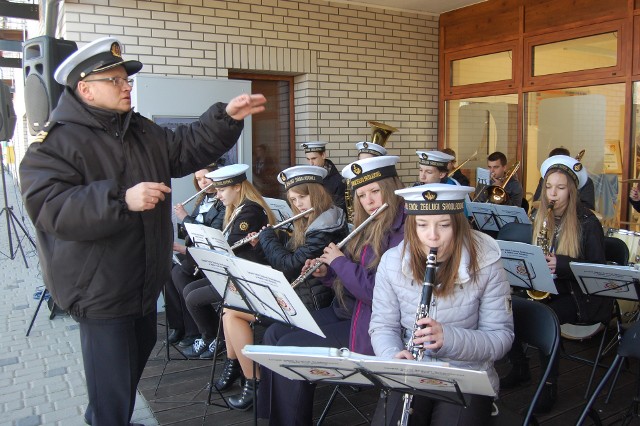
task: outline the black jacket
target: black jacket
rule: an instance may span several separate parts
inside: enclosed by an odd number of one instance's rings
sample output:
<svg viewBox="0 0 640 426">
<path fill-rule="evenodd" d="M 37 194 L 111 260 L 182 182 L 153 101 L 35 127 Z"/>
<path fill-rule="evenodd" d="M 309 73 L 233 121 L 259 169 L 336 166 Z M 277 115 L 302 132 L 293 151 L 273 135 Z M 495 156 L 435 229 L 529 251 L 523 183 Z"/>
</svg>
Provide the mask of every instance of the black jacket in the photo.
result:
<svg viewBox="0 0 640 426">
<path fill-rule="evenodd" d="M 135 112 L 119 114 L 87 106 L 76 99 L 68 87 L 52 114 L 51 122 L 38 137 L 41 142 L 31 144 L 20 166 L 22 194 L 27 211 L 37 230 L 38 248 L 45 284 L 58 305 L 77 317 L 100 319 L 145 315 L 154 311 L 160 290 L 170 276 L 173 234 L 171 196 L 157 204 L 154 209 L 142 212 L 129 212 L 124 201 L 125 191 L 141 182 L 162 182 L 169 185 L 172 177 L 182 177 L 203 168 L 215 160 L 235 144 L 244 125 L 226 114 L 224 104 L 215 104 L 191 125 L 178 127 L 175 132 L 162 128 Z"/>
<path fill-rule="evenodd" d="M 225 207 L 219 200 L 215 199 L 212 204 L 211 208 L 203 215 L 203 225 L 217 229 L 222 231 L 225 213 Z M 195 224 L 200 223 L 195 220 L 199 214 L 199 210 L 204 201 L 202 201 L 196 205 L 192 213 L 184 218 L 182 222 L 178 224 L 178 238 L 185 239 L 185 244 L 190 245 L 188 241 L 188 235 L 184 226 L 185 223 Z"/>
<path fill-rule="evenodd" d="M 341 174 L 340 174 L 332 161 L 328 159 L 325 159 L 325 168 L 328 172 L 327 176 L 323 180 L 323 186 L 332 197 L 335 205 L 346 212 L 345 197 L 346 186 Z"/>
<path fill-rule="evenodd" d="M 578 316 L 575 321 L 586 322 L 595 322 L 604 321 L 610 318 L 613 306 L 612 298 L 585 295 L 582 291 L 568 264 L 572 261 L 605 264 L 606 260 L 604 245 L 604 235 L 602 226 L 594 214 L 584 206 L 578 205 L 578 214 L 582 233 L 581 249 L 582 253 L 581 258 L 577 259 L 564 255 L 557 254 L 556 275 L 555 283 L 560 295 L 552 295 L 551 300 L 564 297 L 571 297 L 577 306 Z"/>
<path fill-rule="evenodd" d="M 237 242 L 252 232 L 257 232 L 268 224 L 268 217 L 262 206 L 252 201 L 245 199 L 240 205 L 241 209 L 228 227 L 226 238 L 231 247 Z M 253 247 L 248 243 L 234 250 L 234 254 L 238 257 L 255 262 L 263 264 L 268 264 L 267 260 L 260 245 Z"/>
<path fill-rule="evenodd" d="M 335 206 L 319 215 L 310 225 L 305 234 L 305 243 L 294 251 L 288 250 L 286 243 L 281 242 L 273 229 L 269 228 L 262 231 L 259 236 L 260 243 L 270 265 L 275 269 L 281 271 L 290 282 L 298 277 L 307 259 L 314 259 L 322 255 L 325 247 L 332 243 L 336 243 L 343 239 L 348 233 L 346 216 L 343 210 Z M 328 306 L 333 298 L 332 292 L 317 280 L 312 278 L 296 287 L 296 291 L 308 308 L 317 309 Z M 287 233 L 279 233 L 283 235 Z"/>
</svg>

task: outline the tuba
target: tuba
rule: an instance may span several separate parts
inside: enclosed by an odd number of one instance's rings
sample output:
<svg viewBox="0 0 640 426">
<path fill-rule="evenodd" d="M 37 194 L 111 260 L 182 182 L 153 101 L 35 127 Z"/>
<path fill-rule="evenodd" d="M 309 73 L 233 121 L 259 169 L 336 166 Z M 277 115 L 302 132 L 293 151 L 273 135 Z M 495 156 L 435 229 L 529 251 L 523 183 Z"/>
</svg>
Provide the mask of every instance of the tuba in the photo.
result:
<svg viewBox="0 0 640 426">
<path fill-rule="evenodd" d="M 550 202 L 547 207 L 547 211 L 536 240 L 536 245 L 541 247 L 544 255 L 547 256 L 551 254 L 552 250 L 551 243 L 549 235 L 548 226 L 549 221 L 552 220 L 552 216 L 555 202 Z M 549 297 L 550 293 L 536 290 L 527 290 L 527 295 L 534 300 L 543 300 Z"/>
<path fill-rule="evenodd" d="M 501 205 L 505 204 L 508 200 L 509 197 L 504 188 L 515 173 L 519 169 L 520 165 L 520 161 L 517 161 L 506 173 L 501 184 L 499 185 L 491 185 L 486 188 L 487 194 L 487 200 L 489 203 Z"/>
</svg>

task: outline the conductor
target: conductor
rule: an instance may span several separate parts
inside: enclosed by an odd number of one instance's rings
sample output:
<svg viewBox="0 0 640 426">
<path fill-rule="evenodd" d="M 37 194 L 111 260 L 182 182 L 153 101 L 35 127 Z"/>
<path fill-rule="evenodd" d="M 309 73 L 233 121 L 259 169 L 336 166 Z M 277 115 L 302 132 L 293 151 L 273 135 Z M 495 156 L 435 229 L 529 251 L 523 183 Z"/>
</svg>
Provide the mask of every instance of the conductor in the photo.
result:
<svg viewBox="0 0 640 426">
<path fill-rule="evenodd" d="M 266 100 L 262 95 L 240 95 L 226 104 L 218 103 L 212 106 L 195 122 L 172 131 L 161 128 L 131 109 L 132 75 L 141 70 L 142 63 L 121 58 L 122 45 L 116 38 L 105 37 L 88 44 L 66 59 L 54 73 L 55 80 L 66 87 L 51 118 L 29 148 L 20 166 L 22 193 L 27 211 L 37 230 L 38 250 L 46 286 L 57 304 L 69 312 L 79 325 L 89 402 L 84 417 L 89 425 L 129 426 L 134 406 L 137 384 L 156 340 L 156 302 L 162 287 L 170 277 L 173 232 L 171 218 L 170 178 L 188 175 L 212 163 L 235 144 L 243 128 L 243 117 L 263 111 Z"/>
</svg>

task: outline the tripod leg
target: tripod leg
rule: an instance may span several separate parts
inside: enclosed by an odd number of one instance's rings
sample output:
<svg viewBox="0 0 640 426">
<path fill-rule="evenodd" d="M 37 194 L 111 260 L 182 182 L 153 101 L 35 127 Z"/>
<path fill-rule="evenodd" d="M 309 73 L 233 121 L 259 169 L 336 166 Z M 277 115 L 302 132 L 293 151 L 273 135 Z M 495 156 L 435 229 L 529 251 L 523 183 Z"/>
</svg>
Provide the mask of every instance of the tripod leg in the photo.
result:
<svg viewBox="0 0 640 426">
<path fill-rule="evenodd" d="M 48 292 L 45 287 L 42 292 L 37 306 L 35 311 L 32 317 L 30 324 L 26 333 L 27 338 L 28 337 L 33 326 L 38 313 L 41 306 Z"/>
</svg>

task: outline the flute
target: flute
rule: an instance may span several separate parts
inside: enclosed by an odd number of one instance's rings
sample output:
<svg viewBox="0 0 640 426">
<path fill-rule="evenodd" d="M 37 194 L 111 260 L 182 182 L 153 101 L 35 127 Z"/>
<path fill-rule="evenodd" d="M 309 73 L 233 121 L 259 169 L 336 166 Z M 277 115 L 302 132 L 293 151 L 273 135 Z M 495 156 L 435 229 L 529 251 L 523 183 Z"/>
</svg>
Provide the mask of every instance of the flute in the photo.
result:
<svg viewBox="0 0 640 426">
<path fill-rule="evenodd" d="M 205 187 L 195 194 L 193 195 L 183 202 L 180 204 L 184 205 L 188 203 L 199 195 L 201 194 L 211 187 L 215 183 L 211 183 Z"/>
<path fill-rule="evenodd" d="M 291 217 L 277 224 L 272 227 L 274 230 L 286 225 L 308 214 L 314 210 L 313 206 L 312 208 Z M 257 238 L 262 231 L 261 229 L 258 233 L 252 236 L 247 236 L 237 241 L 231 248 L 233 250 Z"/>
<path fill-rule="evenodd" d="M 357 227 L 341 241 L 336 245 L 338 249 L 340 249 L 369 223 L 380 213 L 388 207 L 388 203 L 385 203 L 375 211 L 362 223 Z M 304 281 L 324 263 L 318 259 L 314 264 L 291 283 L 291 286 L 294 288 Z"/>
</svg>

